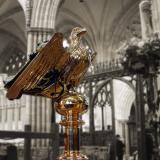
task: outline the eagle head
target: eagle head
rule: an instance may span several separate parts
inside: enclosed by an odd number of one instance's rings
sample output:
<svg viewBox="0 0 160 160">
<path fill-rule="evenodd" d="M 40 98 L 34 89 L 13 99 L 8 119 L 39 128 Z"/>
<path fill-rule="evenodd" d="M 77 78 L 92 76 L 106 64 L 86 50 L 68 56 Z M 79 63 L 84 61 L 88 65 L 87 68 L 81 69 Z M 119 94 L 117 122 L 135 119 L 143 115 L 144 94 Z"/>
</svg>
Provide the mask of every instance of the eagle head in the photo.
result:
<svg viewBox="0 0 160 160">
<path fill-rule="evenodd" d="M 83 35 L 87 32 L 85 28 L 84 28 L 77 27 L 73 28 L 71 33 L 70 38 L 71 41 L 77 39 L 79 40 Z"/>
</svg>

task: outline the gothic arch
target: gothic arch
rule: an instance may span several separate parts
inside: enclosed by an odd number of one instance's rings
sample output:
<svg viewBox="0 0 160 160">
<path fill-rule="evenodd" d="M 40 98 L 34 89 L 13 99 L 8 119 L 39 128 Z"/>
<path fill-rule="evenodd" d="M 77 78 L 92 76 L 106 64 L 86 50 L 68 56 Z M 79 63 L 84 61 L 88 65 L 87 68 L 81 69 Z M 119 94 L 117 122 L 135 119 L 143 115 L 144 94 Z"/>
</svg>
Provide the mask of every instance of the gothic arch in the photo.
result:
<svg viewBox="0 0 160 160">
<path fill-rule="evenodd" d="M 95 104 L 97 103 L 97 100 L 96 99 L 98 98 L 98 95 L 99 93 L 101 94 L 103 100 L 100 101 L 106 101 L 106 102 L 100 102 L 99 105 L 104 105 L 105 106 L 105 105 L 108 105 L 108 106 L 113 107 L 111 106 L 112 105 L 112 99 L 113 98 L 111 94 L 111 85 L 110 85 L 110 82 L 114 80 L 118 80 L 127 85 L 127 86 L 129 86 L 130 89 L 132 90 L 132 92 L 134 92 L 135 93 L 135 88 L 132 83 L 129 82 L 129 81 L 123 78 L 114 78 L 114 79 L 113 78 L 109 78 L 103 82 L 102 84 L 96 89 L 95 93 L 91 101 L 91 108 L 94 108 Z M 128 106 L 128 108 L 125 108 L 125 113 L 123 114 L 123 116 L 120 116 L 120 118 L 123 117 L 124 119 L 123 120 L 127 120 L 130 114 L 131 104 L 134 102 L 134 99 L 136 98 L 132 97 L 129 100 L 124 101 L 126 103 L 123 105 Z M 107 93 L 106 93 L 106 99 L 104 98 L 104 96 L 103 96 L 104 93 L 103 93 L 104 91 L 102 91 L 104 87 L 107 87 L 108 84 L 110 85 L 110 88 L 109 89 L 107 89 L 107 91 L 106 91 Z M 127 95 L 122 94 L 123 97 L 125 97 L 122 99 L 121 97 L 121 102 L 123 99 L 126 99 Z M 124 108 L 118 109 L 116 113 L 118 113 L 118 111 L 120 111 L 123 110 Z M 121 107 L 121 105 L 118 106 Z M 100 93 L 102 91 L 102 93 Z M 123 91 L 121 91 L 123 93 Z M 119 102 L 119 103 L 121 103 Z M 120 97 L 119 97 L 120 98 Z M 94 110 L 94 109 L 93 109 Z"/>
<path fill-rule="evenodd" d="M 123 78 L 122 78 L 118 77 L 120 78 L 109 78 L 106 80 L 97 88 L 92 100 L 92 104 L 91 102 L 92 106 L 94 103 L 93 102 L 97 95 L 100 90 L 110 81 L 116 79 L 114 80 L 119 80 L 125 83 L 135 92 L 135 88 L 132 83 L 131 83 L 127 80 Z"/>
</svg>

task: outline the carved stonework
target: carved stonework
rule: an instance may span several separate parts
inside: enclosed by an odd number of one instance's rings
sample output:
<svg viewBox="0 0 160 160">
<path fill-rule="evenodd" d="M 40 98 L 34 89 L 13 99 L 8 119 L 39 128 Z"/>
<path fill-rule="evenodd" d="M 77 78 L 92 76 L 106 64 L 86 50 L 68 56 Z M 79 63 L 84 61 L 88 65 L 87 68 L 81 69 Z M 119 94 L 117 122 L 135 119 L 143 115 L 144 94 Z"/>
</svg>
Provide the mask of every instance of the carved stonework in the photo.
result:
<svg viewBox="0 0 160 160">
<path fill-rule="evenodd" d="M 31 21 L 32 7 L 33 4 L 31 3 L 33 3 L 32 0 L 27 0 L 26 3 L 26 13 L 25 11 L 26 17 L 26 24 L 29 28 Z"/>
<path fill-rule="evenodd" d="M 142 34 L 142 38 L 144 38 L 144 39 L 148 37 L 152 34 L 153 30 L 152 20 L 151 9 L 151 4 L 150 0 L 143 0 L 139 5 L 140 11 L 141 27 Z"/>
<path fill-rule="evenodd" d="M 112 51 L 114 51 L 118 49 L 123 43 L 128 41 L 129 40 L 134 37 L 140 38 L 141 36 L 141 29 L 140 20 L 139 11 L 137 14 L 131 17 L 128 18 L 131 18 L 126 20 L 126 19 L 124 20 L 128 22 L 125 24 L 121 24 L 124 26 L 123 29 L 121 29 L 115 32 L 118 32 L 114 34 L 116 35 L 115 38 L 113 40 L 112 45 L 113 43 L 112 47 Z"/>
<path fill-rule="evenodd" d="M 3 73 L 7 73 L 9 75 L 13 75 L 22 68 L 22 67 L 25 63 L 26 62 L 26 58 L 27 58 L 25 53 L 21 52 L 19 49 L 15 49 L 15 54 L 11 55 L 9 58 L 6 62 L 4 66 L 3 67 L 2 71 Z"/>
<path fill-rule="evenodd" d="M 140 22 L 139 15 L 138 15 L 134 17 L 129 25 L 128 24 L 126 28 L 125 31 L 126 29 L 125 40 L 126 40 L 130 39 L 128 38 L 136 37 L 140 38 L 141 37 L 141 33 Z"/>
</svg>

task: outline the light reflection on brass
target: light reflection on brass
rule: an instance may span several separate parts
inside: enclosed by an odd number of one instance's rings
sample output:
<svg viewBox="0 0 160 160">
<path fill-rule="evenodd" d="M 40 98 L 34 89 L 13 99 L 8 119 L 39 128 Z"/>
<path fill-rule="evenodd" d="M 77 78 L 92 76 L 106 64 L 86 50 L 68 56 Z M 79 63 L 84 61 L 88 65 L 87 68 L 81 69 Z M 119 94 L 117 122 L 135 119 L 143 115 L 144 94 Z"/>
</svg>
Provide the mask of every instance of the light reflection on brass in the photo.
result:
<svg viewBox="0 0 160 160">
<path fill-rule="evenodd" d="M 84 124 L 84 122 L 83 121 L 79 119 L 79 115 L 81 115 L 87 111 L 88 107 L 88 105 L 85 100 L 83 96 L 75 92 L 71 91 L 69 92 L 64 94 L 58 102 L 56 109 L 57 112 L 65 117 L 60 123 L 61 125 L 65 127 L 65 138 L 64 142 L 65 148 L 64 154 L 59 157 L 58 159 L 61 160 L 87 160 L 88 158 L 84 155 L 80 153 L 80 149 L 79 132 L 80 126 Z"/>
</svg>

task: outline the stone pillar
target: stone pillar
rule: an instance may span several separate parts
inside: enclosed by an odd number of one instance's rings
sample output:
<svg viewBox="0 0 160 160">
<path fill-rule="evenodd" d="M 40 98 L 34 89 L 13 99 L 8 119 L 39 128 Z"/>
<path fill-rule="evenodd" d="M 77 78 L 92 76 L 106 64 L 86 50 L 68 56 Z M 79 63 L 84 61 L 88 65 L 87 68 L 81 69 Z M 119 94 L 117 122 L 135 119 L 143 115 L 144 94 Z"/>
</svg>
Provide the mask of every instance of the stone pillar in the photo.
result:
<svg viewBox="0 0 160 160">
<path fill-rule="evenodd" d="M 36 117 L 36 98 L 37 97 L 33 96 L 32 95 L 31 100 L 32 113 L 32 117 L 31 128 L 32 132 L 36 131 L 36 120 L 37 122 Z M 36 145 L 36 140 L 32 140 L 32 146 L 35 147 Z"/>
<path fill-rule="evenodd" d="M 7 110 L 3 108 L 2 111 L 2 123 L 1 121 L 2 126 L 2 130 L 6 129 L 4 128 L 5 122 L 5 110 Z"/>
<path fill-rule="evenodd" d="M 51 101 L 49 98 L 46 98 L 46 132 L 51 132 L 51 111 L 52 113 L 51 108 L 52 110 L 51 106 L 52 108 Z M 46 141 L 46 145 L 49 146 L 49 144 L 50 140 L 48 138 Z"/>
<path fill-rule="evenodd" d="M 127 122 L 125 122 L 125 147 L 126 159 L 129 159 L 130 152 L 129 139 L 129 131 Z"/>
<path fill-rule="evenodd" d="M 160 1 L 158 0 L 152 0 L 152 7 L 151 8 L 152 12 L 152 16 L 153 28 L 154 32 L 160 32 Z"/>
<path fill-rule="evenodd" d="M 153 28 L 154 32 L 159 32 L 160 34 L 160 1 L 158 0 L 152 0 L 152 16 Z M 158 74 L 157 81 L 157 85 L 160 86 L 160 80 L 159 82 L 160 77 Z M 158 89 L 160 88 L 159 86 Z"/>
<path fill-rule="evenodd" d="M 18 129 L 17 124 L 15 120 L 15 113 L 16 109 L 15 105 L 16 107 L 16 102 L 13 102 L 12 106 L 11 104 L 12 109 L 11 110 L 12 114 L 12 118 L 11 116 L 12 122 L 11 121 L 12 128 L 10 129 L 14 130 L 17 130 Z"/>
<path fill-rule="evenodd" d="M 144 78 L 143 80 L 143 75 L 137 74 L 136 87 L 136 123 L 137 129 L 138 145 L 138 154 L 139 160 L 146 160 L 146 151 L 145 134 L 145 121 L 144 104 L 144 99 L 143 94 L 144 96 L 143 89 L 143 84 Z"/>
<path fill-rule="evenodd" d="M 45 102 L 44 107 L 46 107 L 44 109 L 45 113 L 44 118 L 44 132 L 47 132 L 47 118 L 48 114 L 47 116 L 47 111 L 50 106 L 49 104 L 47 107 L 47 103 L 46 102 L 47 102 L 47 98 L 45 98 L 44 104 Z M 44 145 L 46 148 L 47 144 L 47 139 L 45 139 L 44 141 Z"/>
<path fill-rule="evenodd" d="M 12 109 L 8 107 L 10 106 L 8 104 L 7 108 L 8 106 L 7 112 L 8 110 L 7 123 L 7 129 L 8 131 L 11 127 L 12 130 L 12 121 L 13 123 L 12 118 Z"/>
<path fill-rule="evenodd" d="M 111 101 L 112 115 L 112 124 L 113 138 L 113 144 L 112 144 L 114 149 L 113 154 L 114 152 L 113 159 L 114 160 L 116 160 L 116 128 L 115 123 L 116 125 L 115 114 L 115 108 L 114 95 L 114 91 L 113 80 L 110 81 L 111 93 L 111 98 L 112 96 Z"/>
<path fill-rule="evenodd" d="M 40 108 L 41 106 L 41 98 L 40 97 L 36 97 L 37 99 L 37 104 L 35 104 L 37 109 L 36 115 L 38 116 L 36 116 L 37 118 L 36 131 L 39 132 L 40 132 L 40 128 L 41 114 L 40 116 L 41 112 Z M 41 147 L 41 139 L 37 139 L 37 144 L 36 142 L 37 147 Z"/>
<path fill-rule="evenodd" d="M 19 118 L 19 106 L 17 107 L 16 103 L 17 105 L 17 100 L 15 100 L 14 104 L 15 102 L 14 109 L 14 119 L 13 123 L 16 123 L 14 124 L 15 126 L 15 130 L 18 130 L 18 126 Z"/>
<path fill-rule="evenodd" d="M 30 26 L 32 17 L 32 6 L 33 0 L 26 0 L 26 10 L 25 14 L 26 22 L 26 26 Z"/>
<path fill-rule="evenodd" d="M 59 131 L 58 133 L 59 129 L 59 125 L 55 123 L 52 123 L 51 128 L 51 132 L 54 133 L 54 137 L 55 136 L 52 140 L 52 160 L 58 159 L 57 158 L 59 154 Z"/>
<path fill-rule="evenodd" d="M 142 38 L 145 39 L 150 36 L 153 32 L 152 18 L 151 13 L 151 4 L 150 0 L 142 0 L 139 5 L 140 12 L 141 28 L 142 34 Z"/>
<path fill-rule="evenodd" d="M 17 118 L 16 115 L 17 117 L 16 113 L 17 111 L 17 107 L 16 103 L 17 105 L 17 100 L 14 101 L 10 103 L 12 104 L 10 104 L 12 108 L 11 111 L 12 109 L 12 124 L 11 122 L 12 126 L 12 130 L 18 130 L 18 129 L 17 120 L 16 122 Z"/>
<path fill-rule="evenodd" d="M 32 160 L 31 153 L 31 139 L 29 138 L 25 138 L 24 141 L 24 160 Z M 31 132 L 31 126 L 29 125 L 25 125 L 25 130 L 24 128 L 25 132 Z"/>
<path fill-rule="evenodd" d="M 91 143 L 95 144 L 94 143 L 94 133 L 95 129 L 94 122 L 94 104 L 92 104 L 93 95 L 91 94 L 93 94 L 92 87 L 92 82 L 90 82 L 89 85 L 89 127 L 90 131 L 89 129 L 91 138 Z"/>
<path fill-rule="evenodd" d="M 45 103 L 45 99 L 47 98 L 42 98 L 42 105 L 41 110 L 42 108 L 41 116 L 42 114 L 41 121 L 41 131 L 44 132 L 45 132 L 46 123 L 45 120 L 46 112 L 45 112 L 47 108 L 46 109 Z M 42 147 L 45 147 L 45 139 L 40 140 L 42 141 Z"/>
<path fill-rule="evenodd" d="M 142 9 L 145 16 L 146 16 L 145 19 L 149 19 L 147 21 L 149 22 L 145 24 L 146 26 L 150 23 L 151 24 L 152 22 L 152 26 L 153 32 L 160 32 L 160 1 L 158 0 L 142 0 L 142 2 L 140 4 L 140 11 L 141 17 L 142 19 L 141 9 Z M 141 22 L 143 23 L 142 20 L 141 18 Z M 144 32 L 144 31 L 145 30 L 141 31 Z M 150 11 L 151 9 L 151 13 Z M 141 25 L 143 26 L 143 24 Z"/>
</svg>

